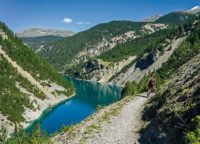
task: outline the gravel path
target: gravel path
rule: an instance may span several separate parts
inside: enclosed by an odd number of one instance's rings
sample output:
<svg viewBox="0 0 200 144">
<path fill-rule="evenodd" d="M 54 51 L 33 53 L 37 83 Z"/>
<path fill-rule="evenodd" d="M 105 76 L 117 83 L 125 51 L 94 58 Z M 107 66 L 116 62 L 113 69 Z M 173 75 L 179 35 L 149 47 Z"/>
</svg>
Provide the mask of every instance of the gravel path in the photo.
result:
<svg viewBox="0 0 200 144">
<path fill-rule="evenodd" d="M 141 121 L 141 117 L 142 111 L 147 100 L 146 93 L 144 93 L 137 96 L 129 96 L 118 102 L 106 107 L 95 113 L 79 124 L 71 127 L 68 131 L 64 131 L 53 137 L 52 138 L 53 143 L 56 144 L 138 144 L 138 139 L 139 135 L 138 131 L 140 130 L 142 122 Z"/>
<path fill-rule="evenodd" d="M 141 96 L 137 96 L 123 107 L 120 114 L 115 117 L 113 117 L 110 123 L 103 123 L 101 127 L 101 131 L 95 135 L 95 137 L 88 139 L 87 144 L 136 144 L 138 143 L 137 139 L 138 139 L 138 131 L 140 127 L 141 121 L 140 122 L 141 116 L 141 112 L 143 108 L 143 106 L 148 99 L 146 98 L 146 94 L 141 94 Z"/>
</svg>

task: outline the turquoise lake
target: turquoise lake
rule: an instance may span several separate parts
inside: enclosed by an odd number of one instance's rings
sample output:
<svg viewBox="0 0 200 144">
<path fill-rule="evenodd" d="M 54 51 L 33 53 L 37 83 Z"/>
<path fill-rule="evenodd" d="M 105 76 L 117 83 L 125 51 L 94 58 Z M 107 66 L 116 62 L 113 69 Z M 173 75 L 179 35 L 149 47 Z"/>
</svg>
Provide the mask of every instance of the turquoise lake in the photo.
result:
<svg viewBox="0 0 200 144">
<path fill-rule="evenodd" d="M 75 124 L 79 123 L 86 118 L 96 111 L 96 107 L 99 105 L 104 106 L 106 106 L 120 100 L 121 96 L 122 87 L 117 86 L 108 84 L 103 84 L 96 82 L 80 80 L 70 78 L 66 77 L 66 79 L 71 81 L 74 85 L 76 89 L 76 93 L 75 96 L 52 108 L 44 112 L 42 116 L 26 129 L 30 132 L 31 130 L 32 132 L 33 127 L 38 124 L 40 125 L 41 130 L 45 130 L 49 136 L 50 135 L 56 131 L 60 131 L 63 125 L 68 125 Z"/>
</svg>

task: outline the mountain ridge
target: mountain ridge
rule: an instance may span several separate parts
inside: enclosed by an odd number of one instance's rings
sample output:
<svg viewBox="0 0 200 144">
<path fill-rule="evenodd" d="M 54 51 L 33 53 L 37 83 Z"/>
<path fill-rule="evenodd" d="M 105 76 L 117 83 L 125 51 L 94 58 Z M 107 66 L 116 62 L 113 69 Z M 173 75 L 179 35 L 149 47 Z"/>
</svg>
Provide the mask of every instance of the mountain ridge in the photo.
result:
<svg viewBox="0 0 200 144">
<path fill-rule="evenodd" d="M 120 44 L 135 38 L 142 36 L 146 34 L 150 34 L 158 30 L 163 28 L 157 25 L 171 25 L 171 26 L 180 24 L 192 18 L 195 15 L 185 12 L 172 12 L 160 17 L 157 16 L 157 19 L 153 22 L 143 22 L 121 21 L 112 21 L 108 23 L 102 23 L 82 32 L 80 32 L 71 37 L 63 39 L 53 43 L 48 44 L 43 47 L 40 52 L 44 57 L 46 57 L 49 62 L 53 64 L 60 69 L 64 70 L 63 69 L 71 67 L 73 65 L 79 64 L 79 61 L 84 62 L 91 58 L 104 54 L 107 51 L 113 48 L 116 48 L 116 45 Z M 118 35 L 110 33 L 111 34 L 107 33 L 112 29 L 118 31 Z M 122 28 L 123 26 L 124 33 L 119 34 L 119 28 Z M 145 26 L 143 33 L 139 32 L 143 26 Z M 133 27 L 129 25 L 132 23 L 139 25 Z M 73 58 L 73 63 L 68 62 L 68 59 L 70 59 Z M 95 37 L 102 40 L 93 40 L 94 36 Z M 87 37 L 91 37 L 91 38 L 86 40 Z M 77 40 L 82 36 L 81 40 Z M 75 44 L 71 44 L 73 40 Z M 125 28 L 129 29 L 128 32 Z M 127 35 L 133 35 L 130 37 Z M 65 52 L 67 49 L 69 52 Z"/>
<path fill-rule="evenodd" d="M 100 24 L 88 30 L 79 33 L 71 37 L 66 38 L 64 39 L 48 45 L 44 47 L 43 51 L 41 51 L 41 54 L 45 57 L 52 63 L 54 63 L 56 67 L 61 68 L 61 69 L 66 67 L 66 62 L 68 63 L 67 66 L 70 66 L 70 62 L 67 61 L 72 58 L 74 63 L 79 63 L 79 61 L 85 62 L 88 58 L 100 55 L 101 54 L 108 50 L 113 48 L 119 43 L 123 43 L 129 40 L 134 39 L 141 36 L 150 34 L 161 29 L 164 29 L 168 26 L 164 24 L 159 24 L 141 22 L 123 21 L 112 21 L 112 22 Z M 64 51 L 68 50 L 68 53 Z M 78 43 L 76 42 L 79 41 Z"/>
<path fill-rule="evenodd" d="M 66 37 L 71 36 L 75 34 L 75 32 L 67 30 L 52 29 L 38 28 L 31 28 L 27 29 L 17 32 L 16 35 L 21 38 L 24 37 L 31 37 L 46 36 L 57 36 Z"/>
</svg>

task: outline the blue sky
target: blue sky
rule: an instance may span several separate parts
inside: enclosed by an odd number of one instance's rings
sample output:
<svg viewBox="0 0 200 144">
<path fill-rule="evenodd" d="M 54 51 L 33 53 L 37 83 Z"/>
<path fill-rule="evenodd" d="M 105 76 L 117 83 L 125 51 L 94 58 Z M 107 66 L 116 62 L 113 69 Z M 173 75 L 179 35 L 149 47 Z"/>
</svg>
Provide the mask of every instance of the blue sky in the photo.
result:
<svg viewBox="0 0 200 144">
<path fill-rule="evenodd" d="M 36 27 L 39 28 L 48 28 L 65 29 L 74 31 L 78 32 L 89 28 L 97 24 L 107 22 L 114 20 L 128 20 L 137 21 L 156 14 L 163 15 L 173 11 L 186 10 L 190 9 L 195 6 L 200 5 L 200 0 L 0 0 L 0 20 L 6 23 L 10 28 L 16 32 L 28 28 Z"/>
</svg>

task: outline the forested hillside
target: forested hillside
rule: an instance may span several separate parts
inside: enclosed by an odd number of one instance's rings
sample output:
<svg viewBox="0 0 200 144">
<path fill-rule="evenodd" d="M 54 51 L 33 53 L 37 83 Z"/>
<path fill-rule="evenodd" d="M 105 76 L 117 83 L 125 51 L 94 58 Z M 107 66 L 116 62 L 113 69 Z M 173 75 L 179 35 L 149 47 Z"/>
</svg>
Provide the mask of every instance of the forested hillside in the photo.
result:
<svg viewBox="0 0 200 144">
<path fill-rule="evenodd" d="M 122 84 L 126 82 L 125 77 L 130 80 L 130 76 L 131 77 L 135 76 L 129 73 L 137 70 L 136 69 L 144 70 L 161 57 L 165 57 L 165 54 L 177 47 L 173 46 L 175 41 L 179 42 L 178 38 L 182 39 L 186 35 L 186 31 L 184 31 L 184 27 L 187 27 L 187 22 L 185 25 L 184 23 L 181 25 L 179 25 L 160 30 L 149 35 L 145 35 L 134 39 L 126 41 L 127 42 L 117 44 L 116 46 L 97 57 L 92 59 L 87 62 L 80 64 L 70 68 L 66 73 L 83 78 L 102 81 L 106 78 L 105 82 L 106 81 L 113 81 L 115 84 L 115 81 L 120 82 L 116 84 Z M 131 67 L 133 69 L 129 71 L 131 72 L 127 72 Z M 131 58 L 136 57 L 135 60 Z M 122 81 L 119 79 L 125 79 Z M 128 73 L 123 75 L 126 72 Z M 109 75 L 108 77 L 105 75 Z M 142 71 L 141 74 L 142 76 Z"/>
<path fill-rule="evenodd" d="M 173 38 L 177 36 L 181 36 L 182 30 L 181 26 L 179 27 L 170 28 L 158 31 L 150 35 L 140 37 L 133 40 L 130 40 L 121 44 L 117 44 L 113 49 L 109 50 L 96 58 L 91 59 L 87 62 L 77 65 L 68 69 L 67 72 L 69 74 L 86 79 L 94 79 L 96 77 L 98 81 L 106 77 L 106 75 L 111 75 L 107 78 L 107 82 L 109 79 L 110 81 L 117 77 L 120 74 L 127 71 L 136 61 L 136 67 L 143 69 L 147 68 L 146 67 L 154 62 L 154 57 L 157 55 L 163 55 L 166 46 L 170 45 Z M 147 56 L 147 58 L 141 59 L 145 56 Z"/>
<path fill-rule="evenodd" d="M 123 47 L 122 45 L 128 41 L 137 38 L 145 36 L 146 34 L 150 34 L 155 32 L 161 29 L 165 29 L 166 25 L 170 25 L 174 26 L 174 25 L 182 23 L 187 20 L 191 19 L 195 15 L 187 12 L 174 12 L 163 16 L 158 19 L 154 23 L 142 22 L 120 21 L 113 21 L 109 23 L 100 24 L 88 30 L 79 33 L 73 36 L 56 42 L 48 45 L 43 48 L 41 52 L 43 56 L 47 58 L 47 60 L 54 64 L 57 68 L 63 68 L 63 66 L 68 66 L 71 64 L 70 59 L 74 59 L 78 64 L 80 60 L 86 61 L 88 57 L 92 57 L 97 56 L 103 54 L 109 50 L 114 48 Z M 129 42 L 129 44 L 124 45 L 125 48 L 132 46 L 133 43 Z M 130 51 L 126 51 L 122 53 L 127 53 Z M 160 23 L 164 23 L 161 26 Z"/>
<path fill-rule="evenodd" d="M 171 144 L 181 143 L 192 144 L 199 143 L 199 133 L 198 135 L 199 127 L 199 107 L 200 91 L 199 82 L 200 82 L 199 78 L 200 74 L 199 64 L 200 54 L 196 55 L 192 59 L 181 66 L 174 74 L 170 76 L 170 80 L 166 81 L 160 88 L 160 89 L 155 97 L 151 99 L 145 109 L 143 117 L 148 124 L 142 131 L 142 135 L 140 141 L 145 143 L 145 142 L 149 141 L 157 143 L 157 142 L 162 143 L 173 143 Z M 152 131 L 157 131 L 153 134 Z"/>
<path fill-rule="evenodd" d="M 120 21 L 113 21 L 109 23 L 100 24 L 88 30 L 79 33 L 75 35 L 56 42 L 52 44 L 50 44 L 43 48 L 41 52 L 42 55 L 47 58 L 48 61 L 53 64 L 57 67 L 59 68 L 63 68 L 63 66 L 70 66 L 71 62 L 71 58 L 75 64 L 79 63 L 79 61 L 85 61 L 89 58 L 92 57 L 97 56 L 110 49 L 114 47 L 115 47 L 116 44 L 125 42 L 130 39 L 134 39 L 141 36 L 152 33 L 158 30 L 166 28 L 168 26 L 161 24 L 150 24 L 143 22 Z"/>
<path fill-rule="evenodd" d="M 138 55 L 142 54 L 144 51 L 149 52 L 158 50 L 163 51 L 164 46 L 162 45 L 166 39 L 171 39 L 175 36 L 180 36 L 183 30 L 183 27 L 184 23 L 187 23 L 187 21 L 193 20 L 195 16 L 189 13 L 183 12 L 172 12 L 174 13 L 170 13 L 161 17 L 157 20 L 155 22 L 159 23 L 163 23 L 171 25 L 173 25 L 167 29 L 161 30 L 150 35 L 142 36 L 144 37 L 137 38 L 133 40 L 130 40 L 126 42 L 121 44 L 117 44 L 114 48 L 102 54 L 99 58 L 100 58 L 106 61 L 114 61 L 112 62 L 118 61 L 122 61 L 120 60 L 130 57 L 128 56 Z"/>
<path fill-rule="evenodd" d="M 48 80 L 56 82 L 61 85 L 67 88 L 68 83 L 63 79 L 62 75 L 58 74 L 57 72 L 48 62 L 38 55 L 34 53 L 34 51 L 27 47 L 28 46 L 23 45 L 22 41 L 16 37 L 14 35 L 3 23 L 0 23 L 1 29 L 8 37 L 9 40 L 5 39 L 3 40 L 1 35 L 0 43 L 1 42 L 2 49 L 14 60 L 25 70 L 29 72 L 35 78 L 41 80 Z"/>
<path fill-rule="evenodd" d="M 0 22 L 0 80 L 0 121 L 1 119 L 0 127 L 6 128 L 9 135 L 14 132 L 18 125 L 19 126 L 26 127 L 34 119 L 38 118 L 44 109 L 65 99 L 69 96 L 73 94 L 74 90 L 72 84 L 66 81 L 62 75 L 58 73 L 58 71 L 45 60 L 38 55 L 31 49 L 23 44 L 21 40 L 14 35 L 13 33 L 4 23 Z M 33 117 L 29 114 L 32 113 L 38 117 Z"/>
<path fill-rule="evenodd" d="M 158 49 L 162 50 L 161 49 L 163 48 L 162 45 L 168 37 L 169 39 L 174 36 L 173 35 L 172 32 L 174 29 L 164 29 L 166 30 L 161 30 L 150 35 L 139 38 L 134 39 L 122 44 L 118 44 L 115 48 L 110 50 L 99 56 L 99 58 L 105 61 L 116 62 L 120 61 L 124 59 L 127 59 L 128 57 L 136 55 L 136 56 L 141 55 L 143 54 L 145 50 L 149 52 L 153 50 L 155 51 Z"/>
</svg>

